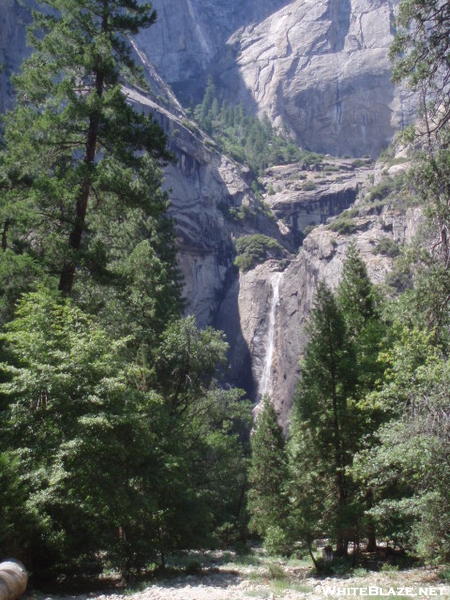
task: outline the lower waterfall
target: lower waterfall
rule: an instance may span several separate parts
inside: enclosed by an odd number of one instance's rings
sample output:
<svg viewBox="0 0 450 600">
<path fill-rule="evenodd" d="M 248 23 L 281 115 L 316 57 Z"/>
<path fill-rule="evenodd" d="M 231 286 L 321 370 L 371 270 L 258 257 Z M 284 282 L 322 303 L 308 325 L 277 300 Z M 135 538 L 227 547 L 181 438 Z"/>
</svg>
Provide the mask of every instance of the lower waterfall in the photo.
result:
<svg viewBox="0 0 450 600">
<path fill-rule="evenodd" d="M 272 278 L 271 283 L 272 291 L 272 295 L 269 313 L 267 332 L 267 347 L 260 381 L 258 387 L 258 405 L 262 402 L 264 395 L 271 392 L 271 374 L 274 349 L 275 335 L 275 324 L 276 312 L 279 301 L 279 288 L 282 275 L 282 272 L 276 272 Z"/>
</svg>

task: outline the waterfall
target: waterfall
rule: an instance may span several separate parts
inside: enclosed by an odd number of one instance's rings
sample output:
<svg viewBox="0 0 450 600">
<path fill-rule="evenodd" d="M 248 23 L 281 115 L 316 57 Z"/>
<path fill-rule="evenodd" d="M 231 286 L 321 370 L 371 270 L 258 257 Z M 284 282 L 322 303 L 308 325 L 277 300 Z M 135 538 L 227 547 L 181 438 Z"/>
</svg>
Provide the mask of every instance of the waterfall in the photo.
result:
<svg viewBox="0 0 450 600">
<path fill-rule="evenodd" d="M 258 404 L 260 404 L 265 394 L 271 392 L 271 375 L 275 336 L 275 322 L 276 312 L 279 301 L 279 287 L 282 274 L 281 272 L 276 272 L 271 281 L 272 295 L 268 320 L 267 335 L 267 347 L 260 382 L 258 386 Z"/>
</svg>

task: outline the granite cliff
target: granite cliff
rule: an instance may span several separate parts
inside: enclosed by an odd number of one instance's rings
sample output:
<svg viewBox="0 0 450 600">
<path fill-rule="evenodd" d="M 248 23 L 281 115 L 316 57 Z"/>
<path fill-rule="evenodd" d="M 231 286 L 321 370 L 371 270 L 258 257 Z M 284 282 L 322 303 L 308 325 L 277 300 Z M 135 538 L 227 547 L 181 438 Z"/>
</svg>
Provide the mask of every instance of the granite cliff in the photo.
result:
<svg viewBox="0 0 450 600">
<path fill-rule="evenodd" d="M 198 99 L 204 88 L 206 77 L 211 74 L 221 90 L 223 97 L 234 103 L 242 102 L 247 109 L 259 115 L 266 113 L 275 125 L 288 131 L 301 146 L 336 155 L 377 156 L 396 131 L 412 119 L 412 106 L 409 95 L 403 90 L 395 88 L 390 79 L 391 66 L 387 57 L 394 30 L 393 19 L 398 0 L 312 0 L 276 1 L 234 0 L 224 3 L 220 0 L 155 0 L 154 4 L 160 16 L 159 23 L 149 31 L 141 34 L 137 41 L 141 49 L 158 68 L 161 74 L 188 103 L 190 98 Z"/>
<path fill-rule="evenodd" d="M 213 140 L 191 121 L 167 81 L 185 98 L 202 92 L 206 75 L 213 73 L 225 96 L 259 114 L 265 113 L 303 145 L 333 154 L 376 154 L 411 115 L 404 95 L 391 86 L 387 51 L 392 35 L 392 17 L 395 3 L 382 0 L 306 0 L 284 1 L 230 0 L 227 4 L 217 0 L 155 0 L 160 22 L 134 41 L 136 56 L 143 66 L 152 91 L 127 88 L 130 103 L 153 114 L 167 133 L 176 161 L 165 170 L 165 186 L 169 191 L 180 251 L 179 264 L 184 278 L 188 312 L 195 314 L 201 326 L 212 324 L 224 330 L 230 343 L 230 381 L 244 388 L 256 403 L 264 392 L 270 393 L 286 427 L 298 373 L 298 361 L 306 342 L 305 324 L 311 309 L 318 281 L 323 278 L 334 287 L 338 284 L 345 251 L 351 238 L 358 244 L 373 281 L 382 282 L 392 267 L 393 258 L 373 251 L 384 237 L 399 245 L 414 234 L 420 216 L 398 210 L 388 203 L 379 206 L 367 201 L 371 185 L 379 183 L 386 166 L 374 170 L 371 160 L 322 156 L 313 164 L 272 166 L 260 179 L 264 196 L 255 198 L 250 171 L 222 154 Z M 9 77 L 26 55 L 25 31 L 31 3 L 1 0 L 0 61 L 6 65 L 0 86 L 0 111 L 13 102 Z M 245 272 L 238 272 L 233 263 L 236 255 L 235 240 L 243 235 L 265 234 L 282 246 L 282 260 L 271 259 Z M 347 215 L 337 228 L 326 222 L 347 210 Z"/>
</svg>

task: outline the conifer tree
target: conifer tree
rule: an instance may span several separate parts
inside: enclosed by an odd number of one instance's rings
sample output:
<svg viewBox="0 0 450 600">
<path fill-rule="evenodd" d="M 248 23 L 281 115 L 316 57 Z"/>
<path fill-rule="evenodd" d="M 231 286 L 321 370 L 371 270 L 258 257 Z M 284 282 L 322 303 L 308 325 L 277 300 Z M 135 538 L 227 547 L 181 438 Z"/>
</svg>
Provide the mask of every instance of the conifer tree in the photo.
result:
<svg viewBox="0 0 450 600">
<path fill-rule="evenodd" d="M 356 403 L 353 422 L 353 453 L 358 452 L 362 448 L 364 443 L 373 443 L 373 434 L 378 428 L 383 417 L 382 412 L 374 408 L 371 403 L 366 402 L 365 397 L 374 390 L 377 382 L 383 376 L 383 364 L 378 359 L 385 328 L 380 312 L 375 289 L 368 275 L 365 264 L 355 244 L 351 243 L 348 248 L 337 296 L 339 306 L 346 323 L 349 336 L 354 347 L 355 359 L 356 387 L 353 396 Z M 366 527 L 361 527 L 368 540 L 367 550 L 373 552 L 376 548 L 376 536 L 372 518 L 366 518 Z M 372 491 L 361 486 L 359 493 L 362 501 L 369 510 L 372 504 Z"/>
<path fill-rule="evenodd" d="M 336 541 L 337 553 L 347 555 L 348 535 L 353 516 L 348 513 L 351 502 L 351 484 L 345 470 L 351 463 L 353 441 L 353 408 L 350 401 L 356 385 L 355 359 L 353 346 L 350 342 L 345 322 L 333 294 L 325 283 L 320 283 L 308 330 L 310 337 L 301 366 L 301 379 L 294 402 L 294 420 L 291 432 L 291 443 L 305 450 L 300 465 L 291 463 L 291 471 L 297 487 L 306 486 L 310 473 L 321 473 L 321 485 L 314 484 L 316 505 L 322 508 L 321 513 L 329 515 L 326 534 Z"/>
<path fill-rule="evenodd" d="M 121 220 L 126 207 L 140 209 L 150 218 L 160 219 L 167 209 L 167 198 L 157 194 L 161 180 L 153 162 L 168 159 L 165 136 L 159 126 L 149 117 L 136 113 L 128 103 L 121 86 L 123 73 L 137 77 L 137 71 L 130 55 L 128 36 L 154 23 L 156 16 L 149 3 L 140 4 L 135 0 L 47 0 L 43 3 L 49 10 L 44 13 L 34 12 L 34 23 L 29 33 L 29 41 L 35 51 L 23 65 L 21 74 L 13 79 L 17 94 L 17 107 L 5 118 L 4 185 L 8 190 L 2 204 L 0 221 L 9 223 L 10 231 L 31 252 L 45 261 L 47 271 L 58 276 L 60 290 L 67 296 L 71 295 L 75 276 L 83 266 L 88 265 L 95 254 L 91 232 L 93 218 L 100 213 L 103 219 Z"/>
<path fill-rule="evenodd" d="M 366 267 L 354 243 L 351 243 L 347 250 L 340 284 L 338 292 L 338 300 L 340 308 L 346 320 L 347 326 L 353 335 L 356 335 L 367 322 L 376 316 L 376 309 L 373 286 L 368 276 Z"/>
<path fill-rule="evenodd" d="M 287 479 L 287 467 L 285 445 L 285 438 L 281 427 L 278 422 L 278 416 L 267 394 L 263 400 L 262 410 L 257 416 L 255 429 L 252 435 L 251 442 L 252 455 L 249 476 L 250 488 L 248 505 L 251 516 L 250 528 L 264 538 L 266 547 L 275 553 L 284 553 L 287 547 L 285 532 L 286 528 L 287 506 L 285 491 Z"/>
</svg>

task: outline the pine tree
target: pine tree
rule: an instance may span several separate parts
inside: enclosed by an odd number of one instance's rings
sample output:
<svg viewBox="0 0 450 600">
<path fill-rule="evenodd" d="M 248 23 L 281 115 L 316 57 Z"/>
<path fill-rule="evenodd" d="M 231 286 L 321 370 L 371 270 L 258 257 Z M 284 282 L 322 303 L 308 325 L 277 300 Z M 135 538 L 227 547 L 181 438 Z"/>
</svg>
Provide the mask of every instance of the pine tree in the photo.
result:
<svg viewBox="0 0 450 600">
<path fill-rule="evenodd" d="M 287 552 L 286 526 L 287 510 L 287 502 L 285 493 L 287 478 L 287 467 L 285 447 L 285 438 L 281 427 L 278 422 L 278 416 L 268 396 L 264 396 L 261 412 L 257 416 L 255 429 L 252 435 L 251 442 L 252 455 L 249 476 L 250 486 L 248 505 L 251 516 L 250 528 L 262 536 L 269 551 L 282 554 Z"/>
<path fill-rule="evenodd" d="M 376 291 L 368 275 L 366 267 L 355 244 L 351 242 L 347 251 L 337 297 L 339 306 L 346 323 L 349 336 L 353 345 L 355 354 L 355 370 L 357 383 L 353 396 L 356 403 L 353 424 L 353 453 L 357 452 L 362 449 L 363 444 L 373 443 L 373 434 L 378 428 L 383 418 L 382 411 L 375 409 L 371 403 L 365 400 L 366 396 L 374 391 L 378 381 L 382 378 L 384 365 L 378 358 L 386 328 L 381 316 Z M 373 552 L 376 548 L 376 536 L 372 518 L 366 518 L 366 532 L 362 526 L 361 533 L 366 534 L 368 539 L 367 550 Z M 370 510 L 372 503 L 372 492 L 363 485 L 359 491 L 362 500 Z"/>
<path fill-rule="evenodd" d="M 350 332 L 355 336 L 367 322 L 377 316 L 376 309 L 373 286 L 368 276 L 366 267 L 354 243 L 351 243 L 347 250 L 340 284 L 338 292 L 338 300 L 340 308 L 345 317 L 346 322 Z"/>
<path fill-rule="evenodd" d="M 141 4 L 134 0 L 49 0 L 43 3 L 50 9 L 45 14 L 34 12 L 34 24 L 28 36 L 35 53 L 23 64 L 21 75 L 14 77 L 18 106 L 6 116 L 5 139 L 6 146 L 3 156 L 7 193 L 2 206 L 0 221 L 9 223 L 10 232 L 32 253 L 45 261 L 47 272 L 58 274 L 60 290 L 67 296 L 71 294 L 76 273 L 91 261 L 93 252 L 91 230 L 93 218 L 100 214 L 106 219 L 120 220 L 126 208 L 132 207 L 144 211 L 149 218 L 159 219 L 166 212 L 167 200 L 156 194 L 162 180 L 153 167 L 154 160 L 167 160 L 166 139 L 161 129 L 151 118 L 135 112 L 127 103 L 126 95 L 121 87 L 122 74 L 126 71 L 131 78 L 138 73 L 130 56 L 128 36 L 154 23 L 156 16 L 149 3 Z"/>
<path fill-rule="evenodd" d="M 310 337 L 301 366 L 301 379 L 294 402 L 294 419 L 291 435 L 292 444 L 296 444 L 306 452 L 301 463 L 307 469 L 299 472 L 295 463 L 291 469 L 297 487 L 306 486 L 310 473 L 321 473 L 321 485 L 314 484 L 316 496 L 313 500 L 329 515 L 327 535 L 336 540 L 338 554 L 347 554 L 349 536 L 354 524 L 350 509 L 352 497 L 351 485 L 345 469 L 351 464 L 353 445 L 353 428 L 354 410 L 350 400 L 356 387 L 355 355 L 344 320 L 333 294 L 325 283 L 320 283 L 308 330 Z"/>
</svg>

